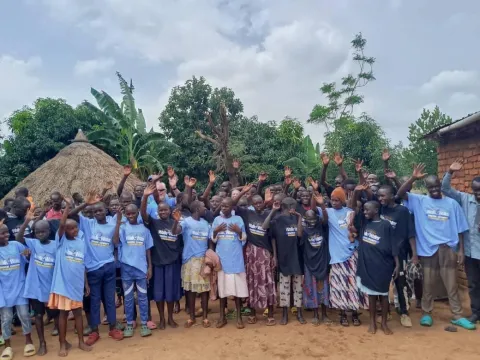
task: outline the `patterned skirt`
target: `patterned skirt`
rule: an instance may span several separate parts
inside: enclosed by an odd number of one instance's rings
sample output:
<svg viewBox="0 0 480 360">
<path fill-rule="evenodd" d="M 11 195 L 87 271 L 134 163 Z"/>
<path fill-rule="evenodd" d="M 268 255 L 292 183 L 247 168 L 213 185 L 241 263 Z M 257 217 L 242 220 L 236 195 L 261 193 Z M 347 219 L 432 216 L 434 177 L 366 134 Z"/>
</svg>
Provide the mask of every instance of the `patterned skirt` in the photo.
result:
<svg viewBox="0 0 480 360">
<path fill-rule="evenodd" d="M 276 294 L 274 276 L 274 271 L 275 265 L 273 255 L 267 250 L 249 243 L 247 243 L 245 251 L 246 268 L 246 272 L 249 295 L 249 306 L 255 309 L 264 309 L 276 303 Z"/>
<path fill-rule="evenodd" d="M 346 261 L 342 263 L 333 264 L 330 271 L 329 282 L 330 291 L 329 296 L 330 304 L 332 308 L 340 310 L 357 310 L 361 308 L 368 309 L 368 295 L 360 292 L 357 286 L 356 275 L 358 256 L 358 251 L 355 251 L 351 257 Z"/>
<path fill-rule="evenodd" d="M 205 278 L 201 276 L 200 271 L 202 266 L 204 262 L 204 257 L 193 257 L 183 264 L 181 269 L 182 287 L 185 291 L 190 291 L 196 293 L 201 293 L 210 291 L 210 283 L 209 278 Z"/>
<path fill-rule="evenodd" d="M 317 308 L 321 305 L 329 306 L 329 302 L 328 297 L 329 293 L 328 278 L 319 282 L 314 275 L 313 276 L 305 265 L 304 270 L 303 295 L 303 303 L 306 309 L 313 309 Z"/>
</svg>

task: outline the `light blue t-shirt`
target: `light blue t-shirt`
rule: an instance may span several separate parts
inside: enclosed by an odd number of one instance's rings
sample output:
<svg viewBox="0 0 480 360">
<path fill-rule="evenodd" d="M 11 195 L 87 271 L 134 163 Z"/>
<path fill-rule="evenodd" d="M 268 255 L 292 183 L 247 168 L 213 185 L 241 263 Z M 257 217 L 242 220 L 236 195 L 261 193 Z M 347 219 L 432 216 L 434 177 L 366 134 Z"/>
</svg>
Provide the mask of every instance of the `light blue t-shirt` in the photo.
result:
<svg viewBox="0 0 480 360">
<path fill-rule="evenodd" d="M 184 247 L 182 255 L 182 263 L 185 263 L 193 257 L 204 257 L 208 248 L 208 240 L 210 236 L 211 227 L 206 220 L 202 218 L 197 221 L 191 217 L 187 217 L 181 224 L 184 243 Z"/>
<path fill-rule="evenodd" d="M 158 205 L 154 202 L 147 205 L 147 214 L 154 219 L 159 219 L 158 210 Z"/>
<path fill-rule="evenodd" d="M 57 249 L 57 244 L 53 240 L 46 244 L 42 244 L 39 239 L 25 238 L 26 245 L 31 250 L 30 261 L 26 278 L 24 297 L 31 299 L 35 299 L 41 302 L 48 302 L 50 292 L 52 285 L 54 268 Z"/>
<path fill-rule="evenodd" d="M 126 223 L 120 227 L 120 243 L 119 254 L 121 263 L 134 267 L 146 274 L 148 267 L 146 253 L 147 250 L 153 247 L 153 240 L 149 231 L 143 224 L 133 225 Z"/>
<path fill-rule="evenodd" d="M 107 216 L 107 223 L 115 225 L 116 223 L 117 215 L 116 214 L 113 216 Z M 140 212 L 137 217 L 137 220 L 138 224 L 143 224 L 143 217 L 142 219 Z M 125 215 L 122 215 L 122 223 L 127 223 L 128 221 L 128 220 Z"/>
<path fill-rule="evenodd" d="M 51 292 L 68 298 L 75 301 L 83 301 L 85 274 L 85 260 L 87 247 L 83 232 L 79 231 L 79 233 L 74 240 L 68 240 L 65 235 L 60 239 L 57 231 L 55 242 L 57 245 L 57 252 L 55 262 Z"/>
<path fill-rule="evenodd" d="M 329 231 L 329 242 L 330 264 L 342 263 L 348 260 L 352 255 L 358 245 L 358 242 L 351 243 L 348 237 L 349 234 L 348 229 L 348 224 L 347 215 L 354 210 L 346 207 L 342 207 L 341 209 L 337 210 L 333 208 L 327 208 Z M 322 218 L 322 211 L 319 209 L 320 218 Z"/>
<path fill-rule="evenodd" d="M 223 271 L 227 274 L 236 274 L 245 272 L 243 248 L 246 242 L 245 241 L 241 241 L 238 235 L 232 231 L 228 230 L 228 224 L 237 224 L 242 231 L 244 239 L 246 240 L 245 227 L 243 220 L 240 216 L 233 215 L 232 217 L 226 218 L 222 216 L 217 216 L 212 225 L 212 238 L 213 236 L 213 230 L 218 226 L 223 223 L 227 224 L 227 230 L 217 234 L 216 251 L 221 261 Z"/>
<path fill-rule="evenodd" d="M 466 218 L 462 209 L 458 202 L 451 198 L 445 197 L 441 199 L 434 199 L 429 196 L 409 193 L 408 200 L 403 203 L 414 215 L 416 234 L 417 252 L 419 256 L 431 256 L 435 254 L 438 249 L 439 245 L 445 244 L 452 248 L 456 248 L 459 241 L 459 234 L 468 231 L 469 227 Z"/>
<path fill-rule="evenodd" d="M 176 206 L 176 198 L 174 197 L 171 198 L 167 195 L 165 195 L 165 197 L 163 201 L 165 202 L 172 208 Z M 151 195 L 149 195 L 147 202 L 147 207 L 151 205 L 155 206 L 155 210 L 157 206 L 157 204 L 153 195 L 152 193 Z"/>
<path fill-rule="evenodd" d="M 115 223 L 107 220 L 106 224 L 99 224 L 96 219 L 89 219 L 81 215 L 80 216 L 80 230 L 84 233 L 84 237 L 87 249 L 85 259 L 85 265 L 88 272 L 94 271 L 100 268 L 106 264 L 114 261 L 114 245 L 112 240 L 115 228 Z"/>
<path fill-rule="evenodd" d="M 16 305 L 24 305 L 28 304 L 28 299 L 24 297 L 25 279 L 25 266 L 27 262 L 25 258 L 22 254 L 26 247 L 22 244 L 16 241 L 11 241 L 5 246 L 0 246 L 0 290 L 3 294 L 4 307 L 12 307 Z"/>
</svg>

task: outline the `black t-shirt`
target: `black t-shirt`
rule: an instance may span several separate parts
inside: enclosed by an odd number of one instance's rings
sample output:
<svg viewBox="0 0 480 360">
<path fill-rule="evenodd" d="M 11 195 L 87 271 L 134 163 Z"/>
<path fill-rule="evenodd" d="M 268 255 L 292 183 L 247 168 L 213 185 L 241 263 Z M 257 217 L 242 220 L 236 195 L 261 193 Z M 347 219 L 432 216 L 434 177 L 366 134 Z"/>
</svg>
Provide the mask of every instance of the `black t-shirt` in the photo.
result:
<svg viewBox="0 0 480 360">
<path fill-rule="evenodd" d="M 297 227 L 298 221 L 296 216 L 286 215 L 277 215 L 271 223 L 272 236 L 276 241 L 278 264 L 278 268 L 281 274 L 288 276 L 289 275 L 303 275 L 303 255 L 301 251 L 300 244 L 297 234 Z"/>
<path fill-rule="evenodd" d="M 16 236 L 20 229 L 20 228 L 24 222 L 24 219 L 21 219 L 10 213 L 9 214 L 8 212 L 7 217 L 4 221 L 4 224 L 8 227 L 9 233 L 9 241 L 13 241 L 16 240 Z M 24 233 L 25 237 L 31 237 L 31 230 L 30 226 L 27 226 Z"/>
<path fill-rule="evenodd" d="M 181 235 L 174 235 L 170 232 L 174 223 L 174 220 L 170 218 L 167 220 L 155 219 L 149 216 L 147 227 L 148 227 L 151 233 L 154 245 L 153 249 L 151 253 L 152 259 L 152 263 L 156 266 L 160 266 L 172 264 L 178 261 L 181 261 L 181 256 L 183 248 L 183 239 Z"/>
<path fill-rule="evenodd" d="M 303 227 L 303 233 L 301 243 L 303 250 L 303 260 L 306 267 L 315 278 L 320 281 L 325 279 L 327 275 L 330 258 L 327 240 L 325 236 L 325 229 L 322 223 L 318 222 L 315 227 L 311 228 L 307 227 Z"/>
<path fill-rule="evenodd" d="M 398 242 L 395 237 L 393 229 L 389 221 L 380 219 L 379 221 L 369 221 L 365 222 L 361 232 L 357 270 L 357 274 L 361 279 L 362 285 L 374 291 L 384 293 L 388 292 L 393 273 L 395 266 L 394 256 L 398 256 L 398 248 L 394 245 Z"/>
<path fill-rule="evenodd" d="M 254 210 L 243 209 L 238 206 L 235 213 L 241 217 L 245 224 L 246 231 L 247 237 L 247 241 L 254 245 L 265 249 L 273 253 L 273 249 L 270 236 L 268 231 L 263 229 L 262 225 L 269 213 L 269 211 L 263 211 L 262 213 L 258 213 Z"/>
<path fill-rule="evenodd" d="M 413 223 L 412 216 L 407 208 L 401 205 L 397 205 L 393 207 L 381 207 L 380 212 L 380 217 L 385 220 L 389 221 L 394 231 L 394 235 L 398 242 L 397 246 L 398 248 L 399 255 L 402 259 L 406 259 L 406 257 L 410 250 L 410 246 L 409 239 L 415 236 L 415 231 Z"/>
</svg>

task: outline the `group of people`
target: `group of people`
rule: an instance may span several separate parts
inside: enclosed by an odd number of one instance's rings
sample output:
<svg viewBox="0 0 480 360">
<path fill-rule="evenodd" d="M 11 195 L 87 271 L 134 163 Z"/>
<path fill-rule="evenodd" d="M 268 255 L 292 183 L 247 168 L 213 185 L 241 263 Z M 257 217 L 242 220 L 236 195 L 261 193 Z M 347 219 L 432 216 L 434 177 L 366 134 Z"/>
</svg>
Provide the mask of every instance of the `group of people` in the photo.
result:
<svg viewBox="0 0 480 360">
<path fill-rule="evenodd" d="M 282 308 L 280 325 L 287 325 L 291 312 L 301 324 L 305 324 L 303 309 L 313 311 L 313 325 L 330 324 L 326 309 L 338 309 L 341 326 L 360 326 L 359 309 L 368 309 L 370 314 L 368 333 L 376 333 L 378 315 L 384 334 L 392 334 L 387 322 L 390 314 L 389 291 L 394 283 L 395 303 L 402 326 L 412 327 L 409 311 L 410 299 L 414 297 L 423 311 L 420 325 L 433 326 L 434 287 L 439 280 L 444 283 L 453 317 L 452 324 L 472 331 L 480 317 L 480 177 L 473 180 L 471 194 L 457 191 L 450 186 L 452 174 L 462 168 L 462 160 L 454 162 L 442 181 L 434 175 L 425 175 L 422 163 L 415 166 L 411 177 L 398 179 L 388 165 L 390 154 L 384 150 L 385 184 L 380 184 L 377 175 L 365 173 L 360 160 L 354 165 L 359 179 L 348 178 L 343 166 L 343 157 L 336 153 L 333 159 L 339 170 L 334 187 L 326 182 L 327 169 L 331 161 L 326 154 L 321 154 L 323 168 L 319 181 L 308 177 L 303 184 L 287 166 L 283 183 L 266 185 L 269 175 L 261 172 L 256 183 L 234 188 L 229 181 L 222 182 L 215 195 L 211 196 L 217 176 L 210 170 L 208 185 L 202 194 L 195 192 L 196 179 L 185 176 L 183 193 L 177 188 L 178 178 L 173 168 L 167 168 L 169 190 L 160 175 L 150 175 L 147 183 L 136 185 L 132 192 L 123 189 L 132 169 L 127 165 L 115 194 L 108 194 L 114 183 L 107 183 L 102 193 L 73 194 L 69 197 L 54 191 L 45 206 L 36 207 L 26 188 L 17 189 L 15 198 L 5 200 L 0 216 L 0 310 L 3 350 L 1 360 L 10 360 L 13 356 L 11 342 L 13 318 L 19 318 L 25 338 L 24 356 L 45 355 L 47 351 L 44 329 L 44 316 L 54 321 L 60 344 L 59 356 L 66 356 L 71 346 L 66 338 L 68 318 L 74 318 L 79 348 L 88 352 L 100 338 L 99 324 L 109 324 L 109 338 L 120 340 L 134 336 L 138 310 L 140 317 L 140 336 L 149 336 L 154 328 L 177 327 L 174 316 L 180 309 L 179 301 L 185 296 L 185 311 L 190 315 L 184 326 L 190 328 L 200 316 L 204 328 L 210 327 L 208 300 L 220 299 L 220 313 L 215 325 L 219 329 L 228 323 L 228 298 L 235 303 L 236 328 L 244 329 L 243 314 L 251 325 L 258 321 L 257 311 L 264 311 L 267 326 L 275 326 L 274 308 Z M 464 262 L 469 280 L 472 315 L 465 319 L 458 293 L 456 268 Z M 411 192 L 414 182 L 424 178 L 428 195 Z M 32 311 L 40 343 L 37 350 L 31 338 Z M 152 322 L 151 300 L 157 305 L 160 323 Z M 126 324 L 117 320 L 117 309 L 123 302 Z M 201 310 L 196 310 L 196 297 L 200 298 Z M 106 317 L 100 318 L 102 306 Z"/>
</svg>

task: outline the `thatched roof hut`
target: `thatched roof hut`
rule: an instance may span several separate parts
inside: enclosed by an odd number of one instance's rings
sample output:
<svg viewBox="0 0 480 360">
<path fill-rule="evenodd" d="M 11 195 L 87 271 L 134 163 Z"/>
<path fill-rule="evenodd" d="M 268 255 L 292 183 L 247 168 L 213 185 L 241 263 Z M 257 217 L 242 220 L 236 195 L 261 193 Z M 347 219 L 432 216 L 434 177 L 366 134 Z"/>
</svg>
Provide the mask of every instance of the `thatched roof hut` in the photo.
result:
<svg viewBox="0 0 480 360">
<path fill-rule="evenodd" d="M 113 181 L 114 187 L 111 191 L 116 191 L 116 187 L 123 176 L 123 167 L 119 164 L 111 157 L 90 143 L 80 129 L 71 144 L 61 150 L 56 156 L 45 163 L 28 176 L 11 190 L 1 201 L 2 205 L 5 198 L 10 197 L 14 197 L 15 190 L 20 187 L 26 187 L 36 204 L 41 206 L 48 199 L 53 191 L 57 191 L 66 196 L 71 196 L 76 192 L 85 195 L 90 189 L 95 189 L 100 192 L 107 181 Z M 134 186 L 141 181 L 133 175 L 130 175 L 125 186 L 125 190 L 132 191 Z"/>
</svg>

